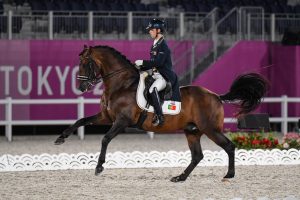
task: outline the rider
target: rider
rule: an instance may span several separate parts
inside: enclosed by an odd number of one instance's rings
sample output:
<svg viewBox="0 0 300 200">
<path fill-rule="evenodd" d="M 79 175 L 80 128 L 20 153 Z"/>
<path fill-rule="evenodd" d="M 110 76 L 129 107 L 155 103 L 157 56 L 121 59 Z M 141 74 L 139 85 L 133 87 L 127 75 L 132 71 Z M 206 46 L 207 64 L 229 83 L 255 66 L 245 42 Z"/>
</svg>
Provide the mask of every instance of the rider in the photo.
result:
<svg viewBox="0 0 300 200">
<path fill-rule="evenodd" d="M 150 60 L 136 60 L 135 63 L 136 67 L 141 70 L 147 70 L 152 69 L 153 71 L 152 77 L 156 80 L 154 82 L 151 86 L 149 90 L 155 111 L 156 115 L 154 117 L 152 122 L 154 126 L 163 125 L 164 121 L 161 104 L 159 98 L 158 92 L 162 90 L 166 87 L 166 81 L 170 81 L 172 85 L 172 91 L 173 91 L 171 100 L 176 101 L 180 101 L 179 86 L 178 80 L 176 75 L 172 68 L 171 52 L 164 38 L 165 28 L 165 21 L 157 19 L 152 19 L 146 28 L 154 42 L 151 48 L 150 53 Z"/>
</svg>

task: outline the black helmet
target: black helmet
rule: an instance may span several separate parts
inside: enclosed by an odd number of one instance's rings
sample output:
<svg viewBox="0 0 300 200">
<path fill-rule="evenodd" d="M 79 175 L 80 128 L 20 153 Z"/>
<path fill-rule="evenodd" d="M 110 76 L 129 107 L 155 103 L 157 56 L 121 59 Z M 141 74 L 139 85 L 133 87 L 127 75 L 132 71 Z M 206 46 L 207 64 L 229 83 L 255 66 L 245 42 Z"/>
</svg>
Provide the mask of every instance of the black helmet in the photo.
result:
<svg viewBox="0 0 300 200">
<path fill-rule="evenodd" d="M 147 32 L 148 31 L 152 29 L 160 29 L 162 34 L 164 32 L 165 32 L 166 27 L 165 26 L 165 22 L 163 20 L 157 19 L 152 19 L 149 23 L 147 27 L 146 28 Z"/>
</svg>

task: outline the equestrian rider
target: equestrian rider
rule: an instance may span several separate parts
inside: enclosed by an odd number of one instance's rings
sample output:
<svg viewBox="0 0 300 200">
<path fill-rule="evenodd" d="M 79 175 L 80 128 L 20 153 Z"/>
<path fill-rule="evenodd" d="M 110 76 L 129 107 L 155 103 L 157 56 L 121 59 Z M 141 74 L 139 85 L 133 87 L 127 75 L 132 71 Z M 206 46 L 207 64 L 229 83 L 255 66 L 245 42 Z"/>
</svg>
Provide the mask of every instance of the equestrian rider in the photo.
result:
<svg viewBox="0 0 300 200">
<path fill-rule="evenodd" d="M 180 101 L 180 97 L 178 80 L 176 75 L 172 68 L 171 52 L 164 38 L 165 28 L 165 22 L 161 20 L 157 19 L 152 19 L 149 23 L 146 29 L 149 33 L 151 37 L 154 41 L 150 51 L 150 60 L 136 60 L 135 64 L 138 69 L 145 71 L 150 69 L 154 70 L 152 76 L 155 80 L 151 86 L 149 90 L 155 111 L 156 115 L 155 114 L 152 122 L 154 126 L 161 126 L 164 122 L 164 116 L 163 116 L 161 103 L 159 97 L 158 92 L 162 90 L 166 87 L 166 81 L 170 81 L 172 85 L 172 91 L 173 91 L 171 100 L 176 101 Z"/>
</svg>

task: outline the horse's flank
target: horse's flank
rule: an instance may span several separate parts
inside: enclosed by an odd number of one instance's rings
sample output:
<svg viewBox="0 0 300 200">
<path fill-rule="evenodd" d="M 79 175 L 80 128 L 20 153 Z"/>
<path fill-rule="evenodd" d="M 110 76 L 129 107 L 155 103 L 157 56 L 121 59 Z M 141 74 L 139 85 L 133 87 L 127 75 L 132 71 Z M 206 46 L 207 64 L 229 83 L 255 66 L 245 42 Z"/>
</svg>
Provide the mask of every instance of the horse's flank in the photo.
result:
<svg viewBox="0 0 300 200">
<path fill-rule="evenodd" d="M 209 91 L 202 87 L 196 86 L 185 86 L 180 88 L 182 103 L 181 108 L 181 112 L 176 116 L 169 115 L 165 115 L 165 125 L 160 127 L 154 127 L 151 122 L 152 117 L 149 113 L 148 120 L 147 119 L 142 127 L 146 130 L 163 133 L 166 132 L 173 132 L 176 130 L 181 130 L 185 129 L 186 125 L 190 123 L 194 123 L 196 116 L 197 121 L 201 121 L 201 127 L 198 127 L 199 131 L 204 131 L 209 125 L 212 119 L 216 119 L 216 112 L 222 119 L 223 108 L 222 103 L 219 97 L 215 94 Z M 221 131 L 223 128 L 223 123 L 218 123 L 219 125 L 213 128 Z M 206 120 L 208 116 L 209 120 Z"/>
</svg>

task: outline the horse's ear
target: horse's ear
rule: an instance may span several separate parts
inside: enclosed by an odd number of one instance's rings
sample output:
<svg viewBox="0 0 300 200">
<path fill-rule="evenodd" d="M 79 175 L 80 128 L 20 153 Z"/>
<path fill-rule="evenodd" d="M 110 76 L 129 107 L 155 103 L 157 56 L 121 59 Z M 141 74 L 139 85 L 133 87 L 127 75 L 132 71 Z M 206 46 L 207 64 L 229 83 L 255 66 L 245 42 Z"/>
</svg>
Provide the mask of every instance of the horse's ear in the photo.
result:
<svg viewBox="0 0 300 200">
<path fill-rule="evenodd" d="M 89 48 L 85 43 L 84 45 L 84 49 L 79 55 L 79 56 L 83 55 L 83 53 L 87 50 L 89 50 Z"/>
</svg>

